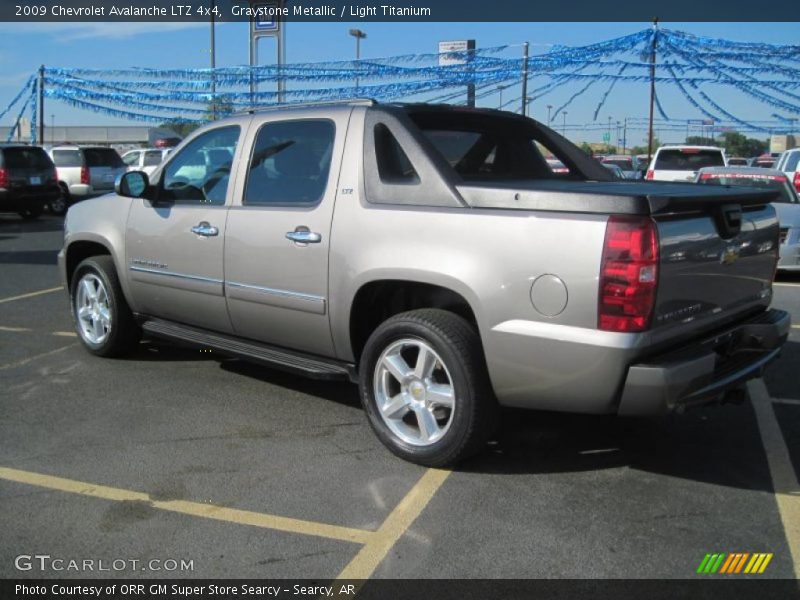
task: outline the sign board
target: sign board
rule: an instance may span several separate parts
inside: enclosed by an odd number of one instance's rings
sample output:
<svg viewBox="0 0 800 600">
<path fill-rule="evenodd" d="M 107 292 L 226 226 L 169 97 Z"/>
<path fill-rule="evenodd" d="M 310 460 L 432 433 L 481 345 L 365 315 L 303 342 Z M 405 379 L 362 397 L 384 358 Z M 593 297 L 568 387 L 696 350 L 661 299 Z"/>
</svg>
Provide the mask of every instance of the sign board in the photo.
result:
<svg viewBox="0 0 800 600">
<path fill-rule="evenodd" d="M 459 41 L 444 41 L 438 43 L 439 62 L 439 66 L 445 66 L 463 64 L 469 61 L 466 51 L 475 49 L 475 40 L 461 40 Z"/>
<path fill-rule="evenodd" d="M 252 6 L 257 11 L 257 15 L 251 22 L 251 33 L 253 37 L 268 36 L 276 35 L 280 33 L 281 26 L 280 21 L 273 16 L 270 16 L 270 12 L 278 9 L 283 4 L 280 2 L 266 2 L 264 3 L 253 3 Z"/>
<path fill-rule="evenodd" d="M 610 134 L 606 132 L 602 134 L 602 138 L 603 142 L 608 143 L 610 142 Z"/>
</svg>

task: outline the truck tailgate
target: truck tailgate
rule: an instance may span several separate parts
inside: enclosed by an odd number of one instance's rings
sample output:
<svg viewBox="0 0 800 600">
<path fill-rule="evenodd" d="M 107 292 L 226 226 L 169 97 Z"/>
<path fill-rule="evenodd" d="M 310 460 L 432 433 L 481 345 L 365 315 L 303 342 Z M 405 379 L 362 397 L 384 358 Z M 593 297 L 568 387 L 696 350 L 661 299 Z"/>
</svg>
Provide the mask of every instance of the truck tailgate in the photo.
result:
<svg viewBox="0 0 800 600">
<path fill-rule="evenodd" d="M 696 212 L 675 213 L 656 218 L 660 245 L 659 280 L 652 324 L 653 329 L 699 321 L 708 323 L 722 321 L 758 306 L 768 306 L 771 294 L 771 286 L 778 254 L 778 238 L 779 228 L 774 209 L 768 204 L 745 206 L 737 204 L 725 204 L 714 207 L 706 206 Z M 741 220 L 737 231 L 729 229 L 724 222 L 728 218 Z"/>
</svg>

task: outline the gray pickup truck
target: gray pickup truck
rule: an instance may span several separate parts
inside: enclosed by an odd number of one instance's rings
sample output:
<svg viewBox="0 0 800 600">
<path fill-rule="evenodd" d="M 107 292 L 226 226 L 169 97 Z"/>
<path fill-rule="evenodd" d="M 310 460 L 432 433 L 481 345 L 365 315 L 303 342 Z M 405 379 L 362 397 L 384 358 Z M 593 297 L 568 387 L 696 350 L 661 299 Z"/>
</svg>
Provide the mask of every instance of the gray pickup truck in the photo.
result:
<svg viewBox="0 0 800 600">
<path fill-rule="evenodd" d="M 385 104 L 360 101 L 259 110 L 209 124 L 185 140 L 153 175 L 129 171 L 117 181 L 115 193 L 70 207 L 59 263 L 80 340 L 91 354 L 114 357 L 130 350 L 144 335 L 202 347 L 311 377 L 357 381 L 368 421 L 381 441 L 394 453 L 417 464 L 449 465 L 481 449 L 494 430 L 498 406 L 601 414 L 652 415 L 703 403 L 743 398 L 744 381 L 758 376 L 779 351 L 791 324 L 786 312 L 768 309 L 778 253 L 779 229 L 770 191 L 676 183 L 613 181 L 611 173 L 558 134 L 530 119 L 504 112 L 448 106 Z M 559 158 L 569 172 L 554 173 L 543 156 Z"/>
</svg>

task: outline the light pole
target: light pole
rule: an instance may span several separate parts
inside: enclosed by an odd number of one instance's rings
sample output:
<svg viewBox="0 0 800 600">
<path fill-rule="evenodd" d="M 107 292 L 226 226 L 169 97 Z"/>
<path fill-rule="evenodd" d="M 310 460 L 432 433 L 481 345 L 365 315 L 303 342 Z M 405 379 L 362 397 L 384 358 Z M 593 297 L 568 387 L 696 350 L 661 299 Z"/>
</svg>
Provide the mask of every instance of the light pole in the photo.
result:
<svg viewBox="0 0 800 600">
<path fill-rule="evenodd" d="M 356 41 L 356 61 L 360 60 L 360 43 L 361 39 L 365 39 L 367 35 L 363 30 L 355 28 L 349 30 L 349 35 L 355 37 Z M 356 95 L 358 95 L 359 85 L 359 79 L 360 78 L 356 77 L 355 82 L 356 91 Z M 359 69 L 358 65 L 356 65 L 356 69 Z"/>
<path fill-rule="evenodd" d="M 548 111 L 548 117 L 547 122 L 548 128 L 551 124 L 551 111 L 553 107 L 554 106 L 549 104 L 546 106 Z"/>
<path fill-rule="evenodd" d="M 51 113 L 51 144 L 55 145 L 54 144 L 55 132 L 54 127 L 55 119 L 55 115 Z"/>
<path fill-rule="evenodd" d="M 499 85 L 498 84 L 497 89 L 499 92 L 499 102 L 498 109 L 502 109 L 503 107 L 503 99 L 502 101 L 503 95 L 503 90 L 507 88 L 508 86 Z"/>
<path fill-rule="evenodd" d="M 565 131 L 566 129 L 566 121 L 567 111 L 563 111 L 562 113 L 563 119 L 562 132 L 562 136 L 566 137 Z"/>
<path fill-rule="evenodd" d="M 211 88 L 211 99 L 212 97 L 211 112 L 212 120 L 217 120 L 216 82 L 215 67 L 216 63 L 215 48 L 215 0 L 210 0 L 210 46 Z"/>
<path fill-rule="evenodd" d="M 611 144 L 611 128 L 612 118 L 610 115 L 608 118 L 608 144 L 607 142 L 608 149 L 610 152 Z"/>
</svg>

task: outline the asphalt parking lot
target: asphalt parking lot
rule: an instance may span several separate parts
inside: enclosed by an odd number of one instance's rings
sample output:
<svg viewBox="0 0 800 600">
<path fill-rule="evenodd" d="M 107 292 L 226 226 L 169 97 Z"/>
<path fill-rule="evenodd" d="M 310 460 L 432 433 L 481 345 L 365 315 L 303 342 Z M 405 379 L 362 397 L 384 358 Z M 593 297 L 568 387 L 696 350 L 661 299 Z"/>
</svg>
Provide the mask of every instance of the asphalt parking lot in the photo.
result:
<svg viewBox="0 0 800 600">
<path fill-rule="evenodd" d="M 32 224 L 0 214 L 0 532 L 0 577 L 107 577 L 405 578 L 692 578 L 706 553 L 772 553 L 772 559 L 760 578 L 794 578 L 800 567 L 800 380 L 800 330 L 795 324 L 784 352 L 763 380 L 751 384 L 752 403 L 700 409 L 660 420 L 632 420 L 530 413 L 506 413 L 502 435 L 486 452 L 452 472 L 420 468 L 392 457 L 373 436 L 360 409 L 355 386 L 315 382 L 208 354 L 146 342 L 126 360 L 99 360 L 80 349 L 54 263 L 61 240 L 61 219 L 46 217 Z M 788 310 L 800 324 L 800 277 L 782 277 L 775 289 L 775 306 Z M 68 570 L 69 560 L 125 561 L 125 568 L 91 572 Z M 21 571 L 18 556 L 38 554 L 65 561 Z M 191 569 L 171 568 L 171 562 L 191 562 Z"/>
</svg>

